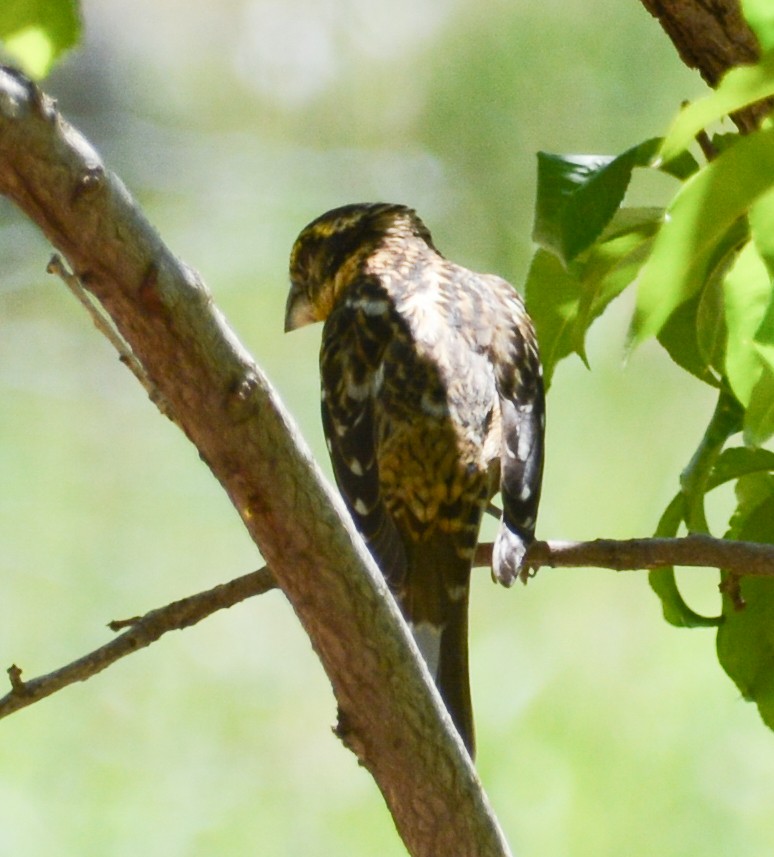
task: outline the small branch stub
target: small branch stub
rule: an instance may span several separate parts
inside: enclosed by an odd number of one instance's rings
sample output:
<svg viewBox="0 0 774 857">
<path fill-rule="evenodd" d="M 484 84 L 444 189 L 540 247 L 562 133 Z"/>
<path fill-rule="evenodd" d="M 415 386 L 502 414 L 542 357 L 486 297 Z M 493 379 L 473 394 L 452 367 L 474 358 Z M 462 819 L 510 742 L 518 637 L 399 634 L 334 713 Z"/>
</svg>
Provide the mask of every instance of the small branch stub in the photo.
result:
<svg viewBox="0 0 774 857">
<path fill-rule="evenodd" d="M 22 669 L 15 664 L 12 664 L 7 671 L 9 677 L 13 694 L 20 695 L 24 695 L 26 690 L 25 684 L 21 677 L 22 675 Z"/>
</svg>

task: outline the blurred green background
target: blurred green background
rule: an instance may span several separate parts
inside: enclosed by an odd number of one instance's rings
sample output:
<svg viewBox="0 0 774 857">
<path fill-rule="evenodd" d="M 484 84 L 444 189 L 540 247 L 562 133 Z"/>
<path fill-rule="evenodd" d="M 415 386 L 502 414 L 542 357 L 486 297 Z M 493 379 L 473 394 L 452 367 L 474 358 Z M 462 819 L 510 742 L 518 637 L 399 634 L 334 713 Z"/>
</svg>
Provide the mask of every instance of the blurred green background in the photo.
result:
<svg viewBox="0 0 774 857">
<path fill-rule="evenodd" d="M 317 328 L 282 335 L 287 255 L 299 228 L 334 204 L 378 199 L 410 203 L 423 215 L 442 251 L 458 262 L 522 282 L 528 265 L 536 150 L 614 153 L 663 131 L 681 101 L 704 91 L 698 77 L 684 69 L 662 31 L 636 1 L 552 0 L 541 4 L 467 0 L 169 0 L 85 1 L 86 45 L 61 65 L 45 86 L 128 185 L 173 250 L 202 273 L 235 330 L 271 378 L 327 470 L 318 416 Z M 375 785 L 331 734 L 336 709 L 325 676 L 284 598 L 273 592 L 169 637 L 95 678 L 4 720 L 0 729 L 0 855 L 204 857 L 211 855 L 402 855 L 404 851 Z M 471 654 L 481 776 L 516 855 L 607 855 L 769 855 L 774 837 L 774 740 L 715 663 L 713 633 L 667 627 L 643 573 L 545 569 L 527 588 L 497 589 L 482 570 L 473 587 Z M 260 559 L 227 500 L 187 441 L 159 415 L 61 283 L 43 273 L 50 248 L 18 212 L 0 200 L 0 664 L 19 663 L 28 678 L 67 662 L 110 638 L 105 622 L 130 616 L 258 567 Z M 592 331 L 590 373 L 574 359 L 559 367 L 549 398 L 547 467 L 539 534 L 547 538 L 627 537 L 651 533 L 712 410 L 712 395 L 675 368 L 655 344 L 622 361 L 630 297 L 623 297 Z M 714 572 L 684 572 L 683 584 L 697 609 L 718 610 Z M 662 202 L 672 186 L 638 181 L 632 193 L 636 202 Z M 720 533 L 728 505 L 721 496 L 713 512 Z"/>
</svg>

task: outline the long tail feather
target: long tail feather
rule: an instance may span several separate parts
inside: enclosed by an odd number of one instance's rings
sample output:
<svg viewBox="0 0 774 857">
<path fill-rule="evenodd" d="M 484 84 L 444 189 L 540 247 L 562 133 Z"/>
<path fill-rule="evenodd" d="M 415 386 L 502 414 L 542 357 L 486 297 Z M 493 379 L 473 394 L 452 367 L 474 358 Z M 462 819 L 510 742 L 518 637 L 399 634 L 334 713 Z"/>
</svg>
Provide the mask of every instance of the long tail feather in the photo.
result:
<svg viewBox="0 0 774 857">
<path fill-rule="evenodd" d="M 469 683 L 468 656 L 468 603 L 470 572 L 470 562 L 459 557 L 450 539 L 439 534 L 436 538 L 411 545 L 408 551 L 408 569 L 402 586 L 397 594 L 401 608 L 453 721 L 472 758 L 475 746 L 472 705 Z"/>
</svg>

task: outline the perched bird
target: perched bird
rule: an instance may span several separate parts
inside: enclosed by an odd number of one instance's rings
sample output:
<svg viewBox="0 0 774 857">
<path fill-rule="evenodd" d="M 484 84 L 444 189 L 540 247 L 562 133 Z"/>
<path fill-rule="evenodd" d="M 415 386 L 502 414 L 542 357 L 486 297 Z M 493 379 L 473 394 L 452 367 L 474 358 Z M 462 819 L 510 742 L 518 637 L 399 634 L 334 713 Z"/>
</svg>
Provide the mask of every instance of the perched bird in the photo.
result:
<svg viewBox="0 0 774 857">
<path fill-rule="evenodd" d="M 542 375 L 534 329 L 519 294 L 500 277 L 474 273 L 445 259 L 435 248 L 430 233 L 414 211 L 400 204 L 352 204 L 327 212 L 304 228 L 292 248 L 285 331 L 324 320 L 320 359 L 323 425 L 337 483 L 356 525 L 379 566 L 406 619 L 462 739 L 473 756 L 474 733 L 468 674 L 467 617 L 470 572 L 482 516 L 492 496 L 501 491 L 503 510 L 493 552 L 493 576 L 507 586 L 516 579 L 533 536 L 542 478 L 544 418 Z"/>
</svg>

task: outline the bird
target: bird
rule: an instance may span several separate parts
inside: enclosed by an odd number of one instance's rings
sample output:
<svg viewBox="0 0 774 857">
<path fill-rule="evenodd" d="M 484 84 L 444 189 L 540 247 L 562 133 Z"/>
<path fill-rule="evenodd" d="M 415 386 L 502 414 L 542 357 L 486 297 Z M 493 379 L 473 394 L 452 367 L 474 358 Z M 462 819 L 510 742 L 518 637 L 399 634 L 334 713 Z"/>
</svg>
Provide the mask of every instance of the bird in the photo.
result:
<svg viewBox="0 0 774 857">
<path fill-rule="evenodd" d="M 471 571 L 483 515 L 499 491 L 503 505 L 492 553 L 492 578 L 509 587 L 518 577 L 534 535 L 543 471 L 545 412 L 542 372 L 535 329 L 519 293 L 499 276 L 475 273 L 446 259 L 435 247 L 429 230 L 411 207 L 389 203 L 359 203 L 340 206 L 314 219 L 299 233 L 291 252 L 285 331 L 323 321 L 320 367 L 323 429 L 336 481 L 351 516 L 395 598 L 464 745 L 473 759 L 475 742 L 468 664 L 468 606 Z"/>
</svg>

